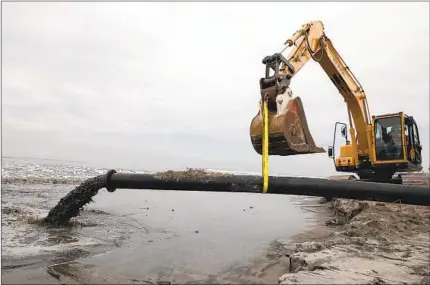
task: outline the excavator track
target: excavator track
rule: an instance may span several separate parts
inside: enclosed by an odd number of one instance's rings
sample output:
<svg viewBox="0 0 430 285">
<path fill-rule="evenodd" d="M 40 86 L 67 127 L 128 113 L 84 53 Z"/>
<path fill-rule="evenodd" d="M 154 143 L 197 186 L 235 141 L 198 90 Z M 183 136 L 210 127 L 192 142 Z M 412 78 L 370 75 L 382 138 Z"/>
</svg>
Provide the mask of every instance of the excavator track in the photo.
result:
<svg viewBox="0 0 430 285">
<path fill-rule="evenodd" d="M 428 173 L 418 172 L 412 172 L 410 173 L 404 173 L 400 174 L 402 183 L 400 184 L 404 185 L 411 186 L 425 187 L 429 188 L 430 186 L 430 176 Z"/>
<path fill-rule="evenodd" d="M 400 184 L 408 186 L 413 186 L 430 188 L 430 176 L 428 173 L 418 172 L 411 172 L 407 173 L 400 173 L 397 177 L 393 179 L 393 183 Z M 355 175 L 333 175 L 335 176 L 330 176 L 326 179 L 331 180 L 353 180 L 361 182 L 367 182 L 366 180 L 362 180 L 358 179 Z"/>
</svg>

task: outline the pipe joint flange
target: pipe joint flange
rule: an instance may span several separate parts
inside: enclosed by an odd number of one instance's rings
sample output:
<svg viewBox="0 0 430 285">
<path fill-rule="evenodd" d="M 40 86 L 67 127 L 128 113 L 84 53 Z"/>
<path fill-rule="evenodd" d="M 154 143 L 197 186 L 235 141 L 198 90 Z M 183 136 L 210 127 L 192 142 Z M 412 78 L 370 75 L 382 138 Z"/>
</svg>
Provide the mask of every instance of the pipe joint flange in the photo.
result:
<svg viewBox="0 0 430 285">
<path fill-rule="evenodd" d="M 117 173 L 117 171 L 112 169 L 113 170 L 109 170 L 106 175 L 106 179 L 105 183 L 107 191 L 112 193 L 116 191 L 116 188 L 112 187 L 109 186 L 109 182 L 112 175 L 116 173 Z"/>
</svg>

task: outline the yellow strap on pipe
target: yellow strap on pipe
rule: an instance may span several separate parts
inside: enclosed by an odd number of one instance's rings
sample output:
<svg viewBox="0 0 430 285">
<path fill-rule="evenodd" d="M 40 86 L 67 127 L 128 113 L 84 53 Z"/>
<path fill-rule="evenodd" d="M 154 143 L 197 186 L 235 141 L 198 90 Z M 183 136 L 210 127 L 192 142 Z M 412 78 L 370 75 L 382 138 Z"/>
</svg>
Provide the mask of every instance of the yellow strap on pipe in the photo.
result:
<svg viewBox="0 0 430 285">
<path fill-rule="evenodd" d="M 263 185 L 263 193 L 267 193 L 268 187 L 268 140 L 269 142 L 268 135 L 268 104 L 267 100 L 263 99 L 263 127 L 262 148 L 262 163 Z"/>
</svg>

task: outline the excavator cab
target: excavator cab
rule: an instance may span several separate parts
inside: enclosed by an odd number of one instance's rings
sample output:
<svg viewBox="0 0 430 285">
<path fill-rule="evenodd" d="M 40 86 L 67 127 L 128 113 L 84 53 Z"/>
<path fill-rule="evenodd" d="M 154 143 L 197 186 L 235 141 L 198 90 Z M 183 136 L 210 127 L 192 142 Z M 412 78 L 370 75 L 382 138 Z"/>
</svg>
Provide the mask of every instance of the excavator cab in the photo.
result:
<svg viewBox="0 0 430 285">
<path fill-rule="evenodd" d="M 375 148 L 374 153 L 375 160 L 374 167 L 379 168 L 395 167 L 400 170 L 405 171 L 419 171 L 423 168 L 421 167 L 422 159 L 421 153 L 422 147 L 420 141 L 418 127 L 413 117 L 400 112 L 400 113 L 377 116 L 373 116 L 372 119 L 374 143 Z"/>
<path fill-rule="evenodd" d="M 263 129 L 262 104 L 264 100 L 267 100 L 268 109 L 269 149 L 268 151 L 269 155 L 287 156 L 300 154 L 321 153 L 326 151 L 322 148 L 316 146 L 309 130 L 302 102 L 300 97 L 293 98 L 291 89 L 289 88 L 290 78 L 287 74 L 281 74 L 280 70 L 290 69 L 294 74 L 294 68 L 280 53 L 265 57 L 262 61 L 266 68 L 266 72 L 265 77 L 260 79 L 260 91 L 261 95 L 260 106 L 260 110 L 253 119 L 250 126 L 250 135 L 252 144 L 256 152 L 261 155 L 262 153 L 262 141 Z M 272 71 L 273 75 L 270 75 Z"/>
<path fill-rule="evenodd" d="M 342 172 L 355 172 L 362 178 L 377 177 L 378 179 L 382 178 L 389 181 L 395 172 L 413 172 L 422 170 L 422 159 L 421 152 L 422 148 L 417 125 L 413 117 L 405 115 L 404 113 L 396 113 L 378 116 L 372 116 L 372 123 L 373 141 L 374 149 L 370 151 L 372 152 L 371 167 L 360 170 L 360 166 L 353 164 L 352 161 L 354 150 L 353 146 L 348 139 L 347 132 L 347 125 L 344 123 L 336 122 L 334 130 L 333 146 L 329 146 L 328 151 L 328 156 L 334 160 L 336 170 Z M 341 128 L 341 133 L 345 140 L 345 144 L 340 146 L 340 154 L 336 156 L 334 147 L 339 125 Z"/>
</svg>

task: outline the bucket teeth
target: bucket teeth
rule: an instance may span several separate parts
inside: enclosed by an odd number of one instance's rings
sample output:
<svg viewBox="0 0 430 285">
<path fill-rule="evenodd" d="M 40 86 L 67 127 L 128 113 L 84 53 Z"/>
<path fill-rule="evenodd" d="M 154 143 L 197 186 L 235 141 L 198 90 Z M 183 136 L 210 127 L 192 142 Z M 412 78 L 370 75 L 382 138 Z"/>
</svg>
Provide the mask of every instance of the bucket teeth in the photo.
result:
<svg viewBox="0 0 430 285">
<path fill-rule="evenodd" d="M 322 148 L 316 146 L 308 126 L 306 117 L 300 97 L 295 97 L 288 102 L 284 112 L 278 114 L 274 111 L 269 111 L 269 155 L 274 155 L 285 156 L 302 154 L 321 153 L 326 151 Z M 251 122 L 250 131 L 252 145 L 257 153 L 261 155 L 262 151 L 262 120 L 259 112 Z"/>
</svg>

